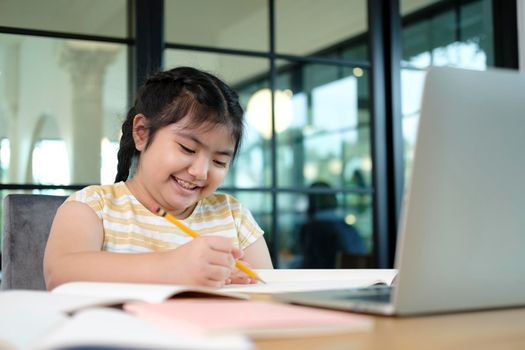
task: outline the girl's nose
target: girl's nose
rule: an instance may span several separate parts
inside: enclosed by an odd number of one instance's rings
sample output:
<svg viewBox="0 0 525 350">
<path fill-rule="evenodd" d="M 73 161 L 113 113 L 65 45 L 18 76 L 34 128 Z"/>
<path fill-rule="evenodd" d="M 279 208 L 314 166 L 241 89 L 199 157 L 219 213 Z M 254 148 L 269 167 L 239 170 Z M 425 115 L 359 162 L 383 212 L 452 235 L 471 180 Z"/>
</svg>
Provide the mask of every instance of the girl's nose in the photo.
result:
<svg viewBox="0 0 525 350">
<path fill-rule="evenodd" d="M 209 163 L 206 157 L 196 157 L 188 169 L 189 174 L 195 178 L 197 180 L 205 180 L 207 179 L 208 167 L 208 163 Z"/>
</svg>

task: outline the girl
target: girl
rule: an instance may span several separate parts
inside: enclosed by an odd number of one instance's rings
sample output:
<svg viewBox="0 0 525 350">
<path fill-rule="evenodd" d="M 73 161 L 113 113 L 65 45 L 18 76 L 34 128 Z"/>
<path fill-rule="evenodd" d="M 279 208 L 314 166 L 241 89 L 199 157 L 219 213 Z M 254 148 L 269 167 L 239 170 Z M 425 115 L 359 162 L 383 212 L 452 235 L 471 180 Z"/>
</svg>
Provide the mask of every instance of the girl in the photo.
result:
<svg viewBox="0 0 525 350">
<path fill-rule="evenodd" d="M 58 210 L 53 222 L 44 257 L 44 272 L 47 288 L 51 289 L 62 283 L 75 280 L 188 284 L 219 287 L 229 283 L 255 283 L 249 277 L 234 269 L 235 259 L 241 258 L 252 268 L 273 268 L 262 231 L 246 208 L 230 195 L 213 193 L 223 181 L 239 147 L 243 130 L 243 111 L 233 90 L 215 76 L 189 67 L 181 67 L 159 73 L 147 80 L 139 90 L 135 102 L 122 126 L 122 134 L 118 156 L 118 171 L 115 184 L 87 187 L 71 195 Z M 202 235 L 196 238 L 190 237 L 164 218 L 151 212 L 160 206 Z M 133 177 L 129 178 L 131 164 L 136 164 Z"/>
</svg>

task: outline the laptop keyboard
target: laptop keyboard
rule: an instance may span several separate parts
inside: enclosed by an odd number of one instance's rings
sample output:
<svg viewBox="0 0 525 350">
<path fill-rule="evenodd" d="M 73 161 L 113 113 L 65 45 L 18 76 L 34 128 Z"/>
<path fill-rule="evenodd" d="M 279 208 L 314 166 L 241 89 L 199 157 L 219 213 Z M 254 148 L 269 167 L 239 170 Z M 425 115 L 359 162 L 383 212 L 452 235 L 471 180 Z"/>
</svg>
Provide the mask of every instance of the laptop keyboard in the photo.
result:
<svg viewBox="0 0 525 350">
<path fill-rule="evenodd" d="M 338 299 L 347 300 L 364 301 L 368 302 L 381 303 L 389 303 L 391 300 L 392 290 L 392 286 L 370 286 L 370 287 L 348 290 L 348 293 L 344 293 L 346 294 Z"/>
</svg>

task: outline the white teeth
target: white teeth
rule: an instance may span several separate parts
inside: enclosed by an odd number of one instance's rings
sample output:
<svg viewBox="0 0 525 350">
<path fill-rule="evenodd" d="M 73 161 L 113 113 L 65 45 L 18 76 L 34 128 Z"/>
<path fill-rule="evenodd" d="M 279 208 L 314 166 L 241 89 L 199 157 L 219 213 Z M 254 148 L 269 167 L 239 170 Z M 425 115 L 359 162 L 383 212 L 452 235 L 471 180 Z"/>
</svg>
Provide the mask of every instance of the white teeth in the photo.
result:
<svg viewBox="0 0 525 350">
<path fill-rule="evenodd" d="M 197 186 L 191 183 L 185 181 L 178 178 L 175 178 L 176 180 L 183 188 L 192 190 L 196 188 Z"/>
</svg>

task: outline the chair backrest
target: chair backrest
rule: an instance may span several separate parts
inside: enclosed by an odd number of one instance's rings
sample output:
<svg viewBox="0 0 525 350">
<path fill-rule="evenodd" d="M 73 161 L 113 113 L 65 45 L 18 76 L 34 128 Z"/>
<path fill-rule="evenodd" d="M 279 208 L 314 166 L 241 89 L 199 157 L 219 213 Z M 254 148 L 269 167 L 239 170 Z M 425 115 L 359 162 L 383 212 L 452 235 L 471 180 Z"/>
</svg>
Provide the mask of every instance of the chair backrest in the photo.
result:
<svg viewBox="0 0 525 350">
<path fill-rule="evenodd" d="M 58 208 L 67 197 L 62 196 L 21 194 L 9 194 L 4 199 L 4 208 L 2 256 L 2 280 L 1 289 L 27 289 L 46 290 L 43 274 L 43 259 L 45 247 L 53 219 Z"/>
</svg>

